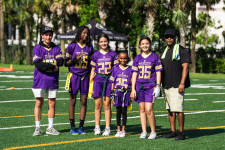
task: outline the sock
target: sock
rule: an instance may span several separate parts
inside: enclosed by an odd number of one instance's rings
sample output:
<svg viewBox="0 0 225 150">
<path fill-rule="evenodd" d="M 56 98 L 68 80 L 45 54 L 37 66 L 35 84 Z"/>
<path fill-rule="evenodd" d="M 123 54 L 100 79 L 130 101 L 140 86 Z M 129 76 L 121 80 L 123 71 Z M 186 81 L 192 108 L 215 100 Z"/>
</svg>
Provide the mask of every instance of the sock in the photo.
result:
<svg viewBox="0 0 225 150">
<path fill-rule="evenodd" d="M 49 121 L 48 128 L 54 127 L 53 126 L 54 118 L 48 118 L 48 123 Z"/>
<path fill-rule="evenodd" d="M 83 127 L 84 123 L 84 120 L 80 120 L 80 122 L 79 127 Z"/>
<path fill-rule="evenodd" d="M 40 121 L 35 121 L 36 127 L 39 127 L 40 129 Z"/>
<path fill-rule="evenodd" d="M 105 129 L 110 130 L 110 127 L 107 127 L 106 125 Z"/>
<path fill-rule="evenodd" d="M 70 121 L 71 128 L 74 127 L 75 127 L 74 119 L 69 119 Z"/>
<path fill-rule="evenodd" d="M 100 125 L 95 125 L 95 128 L 100 128 Z"/>
</svg>

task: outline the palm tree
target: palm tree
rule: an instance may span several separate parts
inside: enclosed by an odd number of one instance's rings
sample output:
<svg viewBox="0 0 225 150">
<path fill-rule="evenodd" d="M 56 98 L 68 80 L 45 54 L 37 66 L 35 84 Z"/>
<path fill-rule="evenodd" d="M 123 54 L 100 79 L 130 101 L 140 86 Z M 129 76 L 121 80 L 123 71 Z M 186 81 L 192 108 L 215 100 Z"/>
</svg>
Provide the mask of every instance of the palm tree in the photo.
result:
<svg viewBox="0 0 225 150">
<path fill-rule="evenodd" d="M 101 25 L 102 23 L 105 27 L 106 23 L 106 20 L 108 16 L 109 11 L 109 7 L 111 3 L 109 0 L 98 0 L 98 13 L 101 20 Z"/>
<path fill-rule="evenodd" d="M 212 5 L 213 5 L 221 1 L 219 0 L 199 0 L 200 4 L 202 5 L 206 5 L 206 17 L 205 32 L 205 48 L 207 48 L 208 44 L 208 32 L 209 18 L 209 12 L 212 8 L 213 10 Z"/>
<path fill-rule="evenodd" d="M 1 53 L 1 63 L 4 63 L 5 65 L 6 61 L 5 46 L 4 43 L 5 42 L 4 37 L 4 1 L 2 0 L 0 0 L 0 39 Z"/>
</svg>

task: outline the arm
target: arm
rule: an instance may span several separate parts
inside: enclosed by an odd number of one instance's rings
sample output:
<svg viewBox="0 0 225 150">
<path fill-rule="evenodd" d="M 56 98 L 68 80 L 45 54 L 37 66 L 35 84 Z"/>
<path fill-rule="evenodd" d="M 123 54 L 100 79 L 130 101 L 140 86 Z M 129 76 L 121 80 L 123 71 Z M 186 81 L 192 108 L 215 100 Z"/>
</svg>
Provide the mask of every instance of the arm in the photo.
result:
<svg viewBox="0 0 225 150">
<path fill-rule="evenodd" d="M 40 59 L 34 62 L 35 67 L 37 67 L 37 68 L 40 72 L 44 72 L 53 71 L 56 69 L 56 61 L 54 61 L 54 65 L 53 65 L 49 63 L 46 63 L 42 62 Z"/>
<path fill-rule="evenodd" d="M 63 66 L 64 60 L 63 58 L 59 58 L 61 59 L 56 59 L 57 63 L 56 62 L 57 66 Z"/>
<path fill-rule="evenodd" d="M 183 63 L 182 65 L 183 71 L 182 72 L 182 76 L 180 84 L 178 88 L 178 92 L 180 93 L 184 92 L 185 86 L 185 81 L 188 73 L 188 69 L 189 63 Z"/>
<path fill-rule="evenodd" d="M 93 67 L 92 67 L 90 77 L 90 81 L 93 80 L 95 74 L 94 70 L 96 69 Z"/>
<path fill-rule="evenodd" d="M 132 83 L 132 87 L 131 94 L 130 93 L 131 100 L 135 99 L 136 97 L 136 92 L 135 88 L 137 77 L 137 72 L 133 72 L 132 75 L 132 80 L 131 78 Z"/>
<path fill-rule="evenodd" d="M 160 85 L 161 83 L 161 71 L 157 71 L 156 74 L 157 81 L 157 85 Z"/>
</svg>

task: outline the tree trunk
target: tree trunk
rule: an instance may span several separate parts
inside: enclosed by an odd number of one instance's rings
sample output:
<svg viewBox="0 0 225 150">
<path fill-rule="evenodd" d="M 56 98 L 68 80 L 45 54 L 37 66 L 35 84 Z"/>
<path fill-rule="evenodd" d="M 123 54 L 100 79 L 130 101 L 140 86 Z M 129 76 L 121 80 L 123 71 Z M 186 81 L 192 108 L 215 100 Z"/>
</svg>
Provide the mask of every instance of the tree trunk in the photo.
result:
<svg viewBox="0 0 225 150">
<path fill-rule="evenodd" d="M 180 44 L 181 46 L 186 47 L 186 41 L 185 43 L 186 39 L 185 34 L 185 29 L 183 28 L 186 28 L 181 26 L 179 27 L 180 35 Z"/>
<path fill-rule="evenodd" d="M 149 7 L 147 14 L 147 18 L 148 32 L 147 36 L 149 36 L 152 40 L 154 30 L 154 26 L 155 16 L 155 12 L 152 10 L 156 9 L 152 7 L 150 9 Z"/>
<path fill-rule="evenodd" d="M 3 4 L 2 0 L 0 0 L 0 38 L 1 52 L 1 63 L 5 64 L 6 62 L 6 58 L 5 47 L 4 43 L 5 45 L 4 41 L 5 43 L 4 34 L 4 17 Z"/>
<path fill-rule="evenodd" d="M 191 30 L 192 36 L 191 40 L 192 38 L 191 43 L 191 57 L 192 63 L 190 67 L 190 71 L 193 73 L 196 73 L 196 53 L 195 49 L 196 41 L 196 22 L 197 24 L 196 17 L 196 4 L 194 0 L 192 7 L 191 14 Z"/>
<path fill-rule="evenodd" d="M 31 65 L 31 42 L 30 31 L 30 27 L 28 23 L 26 22 L 28 21 L 24 21 L 25 25 L 26 40 L 26 44 L 27 54 L 27 64 L 30 65 Z"/>
<path fill-rule="evenodd" d="M 139 55 L 141 52 L 141 48 L 140 50 L 139 45 L 140 37 L 137 35 L 136 50 L 136 55 Z"/>
<path fill-rule="evenodd" d="M 63 57 L 65 56 L 65 41 L 63 40 L 60 41 L 61 45 L 61 49 Z M 64 22 L 64 17 L 62 14 L 61 18 L 62 16 L 61 23 L 61 27 L 62 33 L 61 34 L 65 33 L 64 25 L 65 27 Z"/>
<path fill-rule="evenodd" d="M 206 6 L 206 10 L 207 8 L 206 13 L 206 19 L 205 32 L 205 50 L 207 48 L 208 44 L 208 29 L 209 15 L 209 5 L 207 2 Z"/>
</svg>

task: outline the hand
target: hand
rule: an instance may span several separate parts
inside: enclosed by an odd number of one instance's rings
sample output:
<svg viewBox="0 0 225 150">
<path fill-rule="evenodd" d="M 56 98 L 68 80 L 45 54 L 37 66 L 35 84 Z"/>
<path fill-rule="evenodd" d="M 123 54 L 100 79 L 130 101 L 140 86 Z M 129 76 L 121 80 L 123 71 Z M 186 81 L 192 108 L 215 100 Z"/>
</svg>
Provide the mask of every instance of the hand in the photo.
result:
<svg viewBox="0 0 225 150">
<path fill-rule="evenodd" d="M 184 84 L 180 84 L 178 88 L 178 92 L 181 93 L 183 93 L 185 88 L 185 85 Z"/>
<path fill-rule="evenodd" d="M 51 70 L 54 72 L 57 72 L 58 70 L 57 62 L 58 61 L 54 60 L 55 69 Z"/>
<path fill-rule="evenodd" d="M 155 98 L 159 97 L 160 95 L 160 87 L 156 87 L 155 86 L 154 91 L 152 95 L 156 97 Z"/>
<path fill-rule="evenodd" d="M 79 61 L 83 55 L 80 53 L 79 53 L 76 58 L 77 58 L 77 61 Z"/>
<path fill-rule="evenodd" d="M 111 90 L 111 94 L 110 99 L 113 101 L 113 105 L 115 102 L 115 95 L 116 95 L 113 90 Z"/>
<path fill-rule="evenodd" d="M 132 90 L 130 95 L 132 102 L 136 97 L 136 90 Z"/>
</svg>

